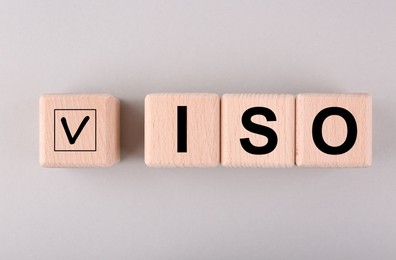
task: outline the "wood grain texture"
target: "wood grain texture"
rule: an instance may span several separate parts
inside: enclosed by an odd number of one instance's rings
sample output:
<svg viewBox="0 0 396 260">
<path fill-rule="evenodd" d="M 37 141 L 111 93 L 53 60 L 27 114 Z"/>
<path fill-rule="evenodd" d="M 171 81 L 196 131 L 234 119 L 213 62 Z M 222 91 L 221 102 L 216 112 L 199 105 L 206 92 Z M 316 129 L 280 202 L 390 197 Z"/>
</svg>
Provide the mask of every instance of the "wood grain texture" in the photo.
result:
<svg viewBox="0 0 396 260">
<path fill-rule="evenodd" d="M 118 99 L 108 94 L 47 94 L 40 97 L 40 164 L 45 167 L 108 167 L 119 161 L 120 157 L 120 103 Z M 77 138 L 76 137 L 73 144 L 68 137 L 66 129 L 61 120 L 65 120 L 71 137 L 75 137 L 79 127 L 82 126 L 81 131 Z M 84 118 L 87 120 L 86 125 L 82 125 Z"/>
<path fill-rule="evenodd" d="M 151 167 L 213 167 L 218 165 L 220 160 L 220 99 L 217 94 L 197 93 L 166 93 L 162 94 L 151 94 L 146 96 L 145 101 L 145 164 Z M 177 151 L 177 106 L 187 106 L 187 152 L 182 153 Z"/>
<path fill-rule="evenodd" d="M 279 94 L 224 94 L 221 100 L 221 162 L 223 166 L 230 167 L 292 167 L 295 163 L 295 98 L 293 95 Z M 254 123 L 268 127 L 274 130 L 278 138 L 278 142 L 276 147 L 272 152 L 265 154 L 257 155 L 249 153 L 241 146 L 240 138 L 249 138 L 250 142 L 255 146 L 265 146 L 269 139 L 265 136 L 250 132 L 244 128 L 241 121 L 243 113 L 248 109 L 254 107 L 265 107 L 270 109 L 276 114 L 276 121 L 268 121 L 263 115 L 256 115 L 251 118 Z"/>
<path fill-rule="evenodd" d="M 366 167 L 371 165 L 372 159 L 372 98 L 367 94 L 298 94 L 296 101 L 296 162 L 298 166 L 307 167 Z M 312 127 L 314 119 L 320 111 L 328 107 L 340 107 L 349 111 L 356 120 L 357 132 L 356 142 L 350 150 L 342 154 L 335 155 L 327 154 L 318 149 L 313 140 L 312 133 Z M 324 121 L 322 129 L 323 138 L 328 145 L 336 147 L 344 143 L 347 135 L 347 126 L 345 121 L 342 117 L 334 115 L 329 117 Z"/>
</svg>

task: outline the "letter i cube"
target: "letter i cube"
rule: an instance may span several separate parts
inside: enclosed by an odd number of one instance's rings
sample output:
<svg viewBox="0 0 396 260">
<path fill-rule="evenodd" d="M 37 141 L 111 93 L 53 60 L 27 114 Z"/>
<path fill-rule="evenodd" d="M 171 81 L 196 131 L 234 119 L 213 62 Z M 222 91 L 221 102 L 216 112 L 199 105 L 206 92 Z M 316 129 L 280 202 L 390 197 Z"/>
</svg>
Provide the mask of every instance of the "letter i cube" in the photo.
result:
<svg viewBox="0 0 396 260">
<path fill-rule="evenodd" d="M 145 162 L 148 166 L 155 167 L 213 167 L 219 164 L 220 158 L 220 99 L 218 95 L 214 94 L 190 94 L 186 93 L 176 94 L 168 94 L 151 94 L 145 97 Z"/>
</svg>

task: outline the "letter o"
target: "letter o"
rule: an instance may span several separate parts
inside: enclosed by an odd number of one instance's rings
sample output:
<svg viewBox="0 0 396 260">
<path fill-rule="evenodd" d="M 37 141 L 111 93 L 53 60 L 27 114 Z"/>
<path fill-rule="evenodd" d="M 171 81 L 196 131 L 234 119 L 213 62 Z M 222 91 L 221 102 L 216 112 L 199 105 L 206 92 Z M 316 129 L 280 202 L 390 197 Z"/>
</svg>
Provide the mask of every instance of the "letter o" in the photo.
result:
<svg viewBox="0 0 396 260">
<path fill-rule="evenodd" d="M 322 110 L 318 113 L 314 119 L 312 127 L 312 134 L 313 140 L 318 149 L 327 154 L 333 155 L 337 155 L 345 153 L 351 149 L 354 145 L 356 141 L 357 137 L 357 124 L 355 119 L 353 115 L 347 110 L 343 108 L 339 107 L 329 107 Z M 337 115 L 343 118 L 347 125 L 347 135 L 344 143 L 338 146 L 331 146 L 326 143 L 323 138 L 322 130 L 323 124 L 326 118 L 333 115 Z"/>
</svg>

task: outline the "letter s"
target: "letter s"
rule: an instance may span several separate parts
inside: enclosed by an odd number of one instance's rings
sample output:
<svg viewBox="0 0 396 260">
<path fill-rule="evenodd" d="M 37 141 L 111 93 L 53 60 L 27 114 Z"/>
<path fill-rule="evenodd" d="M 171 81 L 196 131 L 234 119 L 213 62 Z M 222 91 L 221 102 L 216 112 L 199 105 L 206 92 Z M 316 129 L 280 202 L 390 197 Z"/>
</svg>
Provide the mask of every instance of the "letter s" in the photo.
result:
<svg viewBox="0 0 396 260">
<path fill-rule="evenodd" d="M 265 117 L 269 121 L 276 121 L 276 116 L 272 110 L 268 108 L 264 107 L 252 107 L 245 111 L 242 116 L 242 123 L 246 130 L 258 134 L 265 136 L 268 138 L 267 144 L 263 146 L 255 146 L 250 142 L 249 138 L 241 138 L 240 141 L 242 148 L 247 152 L 251 154 L 258 155 L 262 155 L 267 154 L 271 152 L 276 148 L 278 141 L 277 135 L 275 131 L 268 127 L 254 123 L 251 119 L 254 115 L 261 115 Z"/>
</svg>

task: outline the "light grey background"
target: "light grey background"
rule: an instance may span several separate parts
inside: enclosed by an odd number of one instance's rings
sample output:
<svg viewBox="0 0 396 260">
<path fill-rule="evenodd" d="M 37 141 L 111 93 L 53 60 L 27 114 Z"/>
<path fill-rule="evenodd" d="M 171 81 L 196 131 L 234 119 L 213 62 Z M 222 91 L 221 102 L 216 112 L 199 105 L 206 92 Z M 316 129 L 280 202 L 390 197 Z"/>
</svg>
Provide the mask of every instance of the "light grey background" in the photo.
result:
<svg viewBox="0 0 396 260">
<path fill-rule="evenodd" d="M 396 10 L 396 1 L 352 1 L 277 0 L 269 1 L 28 1 L 0 0 L 0 161 L 0 259 L 396 259 L 396 183 L 395 164 Z M 369 92 L 373 97 L 374 134 L 373 167 L 366 169 L 229 169 L 221 167 L 210 169 L 153 169 L 145 166 L 143 158 L 143 104 L 145 95 L 154 92 L 213 92 L 221 94 L 230 92 L 273 93 L 326 92 Z M 106 169 L 45 169 L 38 166 L 38 101 L 41 94 L 51 92 L 108 92 L 122 99 L 122 161 L 114 167 Z"/>
</svg>

